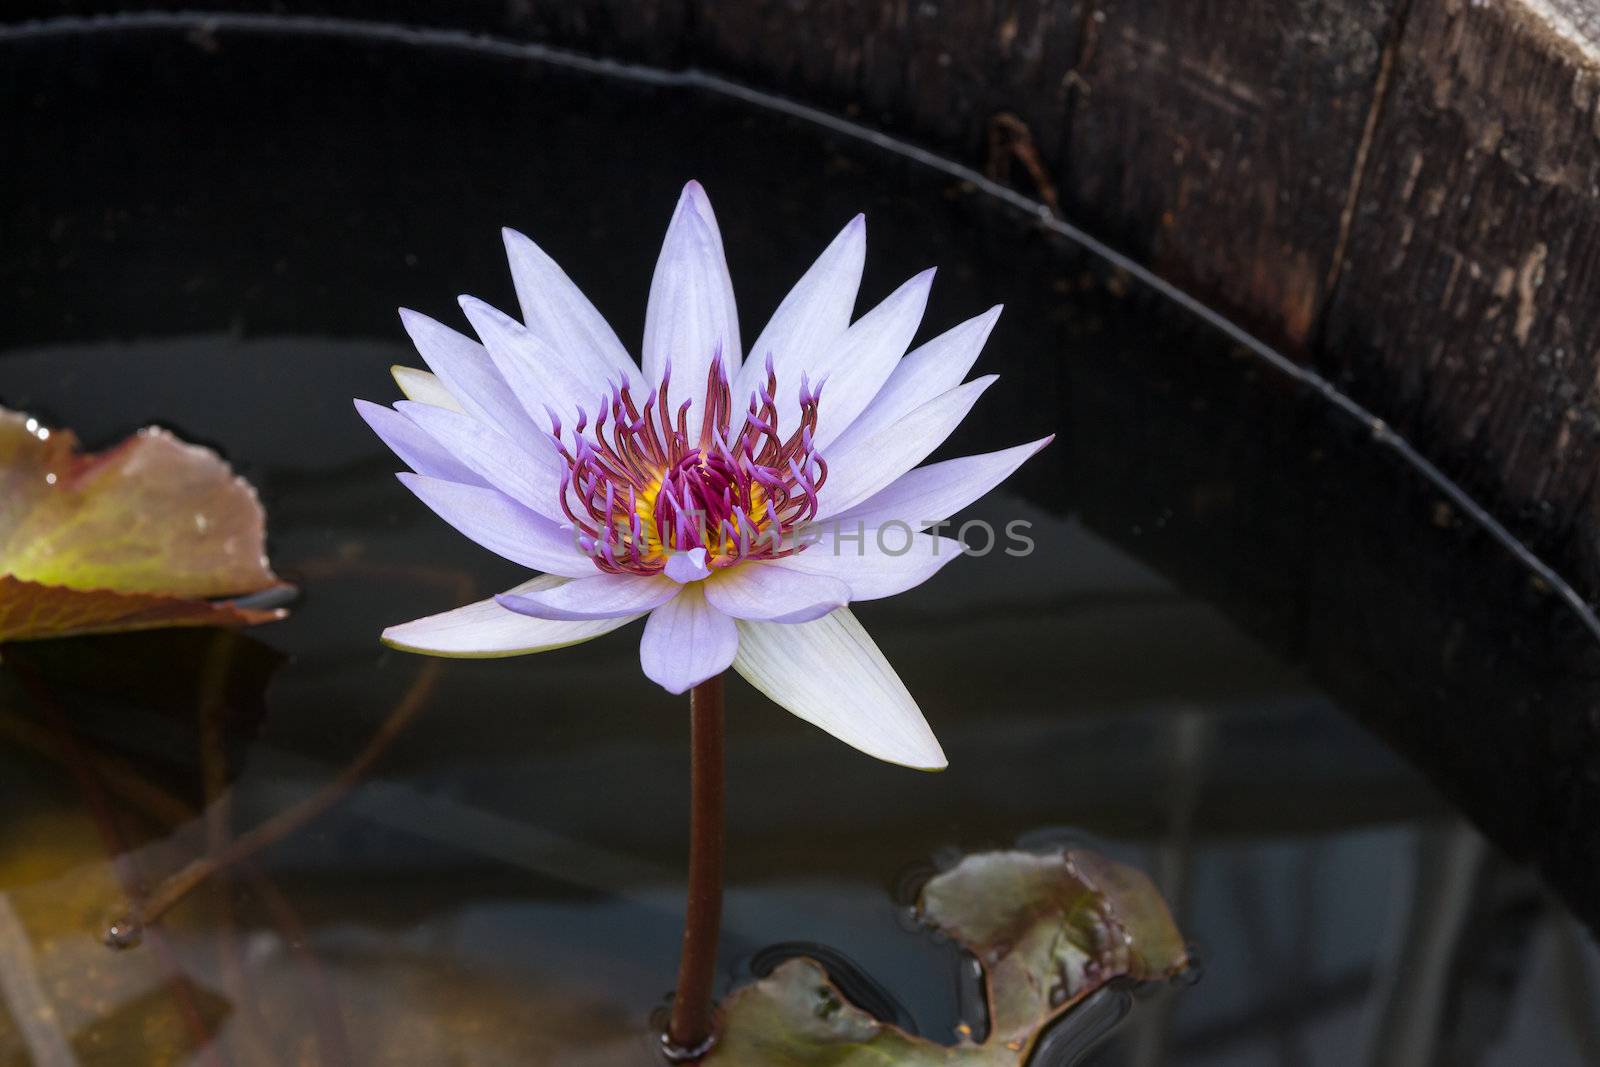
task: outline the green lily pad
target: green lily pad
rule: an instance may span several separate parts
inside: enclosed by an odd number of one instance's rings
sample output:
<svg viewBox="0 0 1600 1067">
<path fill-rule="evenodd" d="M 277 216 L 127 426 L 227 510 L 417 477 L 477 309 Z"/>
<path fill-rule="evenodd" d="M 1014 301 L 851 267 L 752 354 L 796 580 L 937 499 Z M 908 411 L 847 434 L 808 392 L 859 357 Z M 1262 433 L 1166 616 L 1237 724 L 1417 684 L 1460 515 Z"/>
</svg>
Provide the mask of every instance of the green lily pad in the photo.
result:
<svg viewBox="0 0 1600 1067">
<path fill-rule="evenodd" d="M 264 512 L 253 488 L 212 451 L 180 441 L 162 429 L 144 429 L 104 453 L 83 454 L 71 432 L 48 429 L 22 414 L 0 409 L 0 588 L 0 642 L 171 626 L 246 625 L 278 619 L 283 612 L 244 607 L 225 599 L 258 593 L 280 585 L 265 556 Z"/>
<path fill-rule="evenodd" d="M 1115 979 L 1162 980 L 1177 975 L 1189 965 L 1184 943 L 1165 903 L 1145 874 L 1082 849 L 1059 853 L 996 852 L 971 856 L 927 884 L 920 900 L 923 917 L 975 955 L 984 967 L 990 1030 L 981 1043 L 964 1034 L 950 1047 L 909 1034 L 862 1011 L 846 1001 L 818 963 L 803 959 L 788 961 L 766 978 L 732 993 L 722 1004 L 720 1038 L 704 1067 L 1021 1067 L 1049 1026 L 1094 991 Z"/>
</svg>

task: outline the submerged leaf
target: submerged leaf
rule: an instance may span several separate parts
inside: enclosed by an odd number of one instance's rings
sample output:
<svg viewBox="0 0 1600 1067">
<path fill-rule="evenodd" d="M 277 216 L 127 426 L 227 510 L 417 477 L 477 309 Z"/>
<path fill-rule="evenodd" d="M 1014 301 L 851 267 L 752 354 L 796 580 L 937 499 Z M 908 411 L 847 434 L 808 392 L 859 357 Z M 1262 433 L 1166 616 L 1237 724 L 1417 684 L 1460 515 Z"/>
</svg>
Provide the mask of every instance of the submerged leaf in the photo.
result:
<svg viewBox="0 0 1600 1067">
<path fill-rule="evenodd" d="M 264 512 L 253 489 L 212 451 L 182 442 L 161 429 L 147 428 L 101 454 L 82 454 L 72 433 L 48 430 L 24 415 L 0 409 L 0 641 L 171 626 L 246 625 L 282 617 L 280 611 L 250 608 L 214 599 L 254 594 L 280 584 L 265 560 Z"/>
<path fill-rule="evenodd" d="M 1113 979 L 1151 980 L 1173 976 L 1188 965 L 1185 947 L 1164 900 L 1144 873 L 1084 849 L 1054 855 L 1008 852 L 974 855 L 927 883 L 922 898 L 923 915 L 978 957 L 985 970 L 989 1003 L 990 1043 L 1032 1043 L 1044 1022 Z"/>
<path fill-rule="evenodd" d="M 1188 962 L 1182 939 L 1160 894 L 1143 873 L 1081 849 L 1054 854 L 1003 852 L 974 855 L 930 881 L 923 891 L 921 910 L 926 919 L 975 955 L 984 966 L 990 1029 L 982 1044 L 966 1038 L 949 1047 L 904 1032 L 852 1006 L 813 960 L 792 959 L 761 981 L 736 991 L 723 1003 L 720 1042 L 703 1063 L 714 1067 L 1020 1067 L 1048 1026 L 1095 990 L 1120 977 L 1140 981 L 1168 978 L 1184 970 Z"/>
</svg>

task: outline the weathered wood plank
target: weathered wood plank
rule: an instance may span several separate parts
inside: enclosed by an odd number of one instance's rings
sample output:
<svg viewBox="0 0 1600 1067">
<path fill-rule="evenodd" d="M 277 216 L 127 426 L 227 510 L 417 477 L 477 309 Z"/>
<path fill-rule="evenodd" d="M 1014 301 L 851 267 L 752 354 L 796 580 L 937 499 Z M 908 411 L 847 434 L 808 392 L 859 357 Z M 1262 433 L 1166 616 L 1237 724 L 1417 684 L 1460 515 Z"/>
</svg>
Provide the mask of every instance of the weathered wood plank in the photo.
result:
<svg viewBox="0 0 1600 1067">
<path fill-rule="evenodd" d="M 1393 90 L 1376 131 L 1337 291 L 1329 306 L 1319 363 L 1360 399 L 1418 441 L 1425 451 L 1482 494 L 1534 545 L 1573 572 L 1590 595 L 1600 590 L 1600 505 L 1595 492 L 1600 455 L 1600 203 L 1600 57 L 1596 13 L 1585 14 L 1575 0 L 1534 0 L 1489 4 L 1460 0 L 1417 0 L 1396 55 Z"/>
<path fill-rule="evenodd" d="M 1296 350 L 1307 341 L 1321 302 L 1323 283 L 1339 240 L 1341 218 L 1392 23 L 1395 0 L 1100 0 L 1078 69 L 1083 85 L 1074 114 L 1063 189 L 1069 210 L 1125 250 L 1277 342 Z"/>
<path fill-rule="evenodd" d="M 987 127 L 996 114 L 1009 111 L 1021 115 L 1045 153 L 1063 146 L 1070 90 L 1087 0 L 876 0 L 754 0 L 735 4 L 704 3 L 695 18 L 694 56 L 699 65 L 858 117 L 879 128 L 901 131 L 977 162 L 987 149 Z"/>
</svg>

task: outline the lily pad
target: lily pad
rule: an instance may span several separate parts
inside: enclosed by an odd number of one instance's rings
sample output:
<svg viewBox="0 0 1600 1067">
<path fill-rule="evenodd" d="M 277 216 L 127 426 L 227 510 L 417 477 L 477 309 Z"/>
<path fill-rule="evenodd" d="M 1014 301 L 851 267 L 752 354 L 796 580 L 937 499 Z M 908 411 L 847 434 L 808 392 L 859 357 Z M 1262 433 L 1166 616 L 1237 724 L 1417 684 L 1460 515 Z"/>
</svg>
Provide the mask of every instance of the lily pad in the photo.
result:
<svg viewBox="0 0 1600 1067">
<path fill-rule="evenodd" d="M 31 418 L 0 408 L 0 642 L 79 634 L 197 625 L 241 626 L 278 619 L 284 612 L 241 605 L 231 600 L 281 586 L 266 559 L 264 513 L 255 491 L 212 451 L 185 443 L 160 428 L 144 429 L 103 453 L 84 454 L 71 432 L 47 429 Z"/>
<path fill-rule="evenodd" d="M 955 1045 L 941 1045 L 879 1021 L 848 1002 L 817 963 L 804 959 L 791 960 L 757 983 L 735 991 L 723 1003 L 720 1041 L 703 1063 L 709 1067 L 1021 1067 L 1049 1026 L 1096 990 L 1116 979 L 1161 980 L 1175 976 L 1189 965 L 1183 941 L 1161 896 L 1143 873 L 1082 849 L 1057 853 L 997 852 L 971 856 L 928 882 L 921 899 L 922 917 L 974 954 L 984 967 L 989 1019 L 988 1033 L 980 1043 L 963 1032 Z"/>
</svg>

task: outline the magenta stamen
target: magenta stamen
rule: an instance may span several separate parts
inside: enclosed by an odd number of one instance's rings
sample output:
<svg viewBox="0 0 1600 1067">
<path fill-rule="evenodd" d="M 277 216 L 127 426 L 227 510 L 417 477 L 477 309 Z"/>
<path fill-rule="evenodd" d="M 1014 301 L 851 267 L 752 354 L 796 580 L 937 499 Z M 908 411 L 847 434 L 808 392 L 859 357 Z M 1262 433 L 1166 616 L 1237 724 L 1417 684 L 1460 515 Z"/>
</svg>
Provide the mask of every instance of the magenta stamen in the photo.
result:
<svg viewBox="0 0 1600 1067">
<path fill-rule="evenodd" d="M 559 419 L 551 411 L 552 439 L 565 464 L 560 480 L 562 509 L 577 529 L 577 541 L 603 571 L 660 574 L 669 553 L 705 548 L 709 567 L 722 568 L 746 559 L 773 559 L 793 552 L 791 533 L 814 517 L 826 467 L 814 443 L 819 391 L 803 375 L 799 384 L 799 423 L 785 440 L 778 435 L 777 372 L 770 352 L 765 359 L 766 380 L 753 392 L 737 432 L 731 428 L 735 411 L 729 374 L 718 350 L 708 366 L 703 401 L 686 400 L 674 410 L 668 406 L 669 365 L 661 381 L 637 407 L 627 381 L 608 382 L 592 424 L 580 406 L 570 449 L 564 442 Z M 702 407 L 693 436 L 689 432 L 690 415 L 697 402 Z M 640 514 L 642 502 L 653 492 L 653 505 Z M 651 550 L 651 531 L 660 548 Z"/>
</svg>

